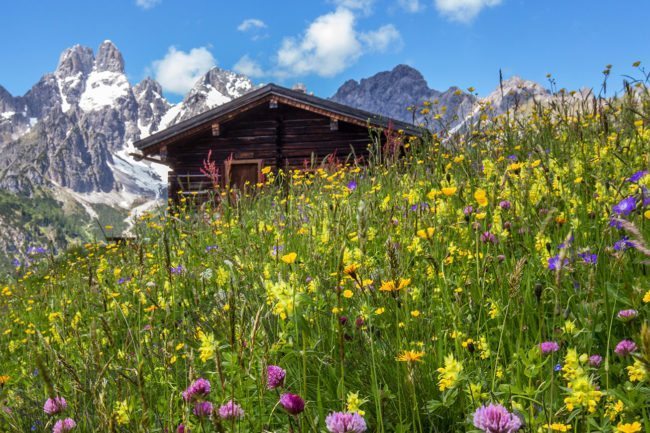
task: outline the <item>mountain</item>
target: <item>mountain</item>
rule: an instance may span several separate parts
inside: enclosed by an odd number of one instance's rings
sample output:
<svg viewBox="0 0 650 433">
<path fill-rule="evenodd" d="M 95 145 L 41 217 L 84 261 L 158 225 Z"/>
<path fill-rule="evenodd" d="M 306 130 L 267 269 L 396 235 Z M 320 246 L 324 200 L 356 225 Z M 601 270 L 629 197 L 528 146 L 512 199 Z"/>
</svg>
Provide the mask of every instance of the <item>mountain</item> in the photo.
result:
<svg viewBox="0 0 650 433">
<path fill-rule="evenodd" d="M 428 101 L 432 103 L 431 109 L 440 113 L 440 120 L 428 124 L 435 129 L 452 126 L 463 120 L 465 116 L 471 112 L 476 101 L 476 97 L 463 91 L 456 87 L 452 87 L 443 92 L 430 88 L 421 73 L 412 67 L 405 65 L 399 65 L 390 71 L 381 72 L 359 81 L 351 80 L 346 81 L 330 99 L 334 101 L 411 123 L 415 120 L 418 124 L 424 122 L 424 117 L 419 110 L 415 112 L 407 109 L 412 106 L 422 108 L 423 102 Z"/>
<path fill-rule="evenodd" d="M 87 239 L 98 234 L 98 224 L 108 221 L 117 228 L 127 228 L 129 212 L 137 206 L 145 207 L 166 196 L 166 167 L 135 160 L 128 154 L 134 151 L 133 142 L 168 126 L 238 97 L 255 87 L 247 77 L 217 68 L 208 71 L 196 84 L 181 103 L 172 105 L 165 98 L 160 84 L 148 77 L 132 87 L 125 74 L 123 55 L 111 41 L 103 41 L 96 53 L 90 48 L 77 45 L 63 51 L 54 72 L 46 74 L 23 96 L 14 96 L 0 86 L 0 225 L 19 229 L 4 230 L 0 239 L 0 256 L 24 258 L 26 247 L 31 244 L 51 244 L 53 248 L 61 247 L 75 239 Z"/>
</svg>

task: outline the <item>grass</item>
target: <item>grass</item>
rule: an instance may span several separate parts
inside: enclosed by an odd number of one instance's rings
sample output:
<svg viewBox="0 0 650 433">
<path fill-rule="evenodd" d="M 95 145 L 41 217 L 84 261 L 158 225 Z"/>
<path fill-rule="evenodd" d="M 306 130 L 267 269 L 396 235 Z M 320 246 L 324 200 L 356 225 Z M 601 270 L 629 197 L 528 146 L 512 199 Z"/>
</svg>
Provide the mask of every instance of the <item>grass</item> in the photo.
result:
<svg viewBox="0 0 650 433">
<path fill-rule="evenodd" d="M 186 201 L 164 213 L 144 215 L 135 227 L 136 239 L 124 245 L 88 244 L 56 260 L 43 258 L 40 265 L 18 270 L 0 288 L 0 376 L 0 431 L 50 431 L 58 418 L 73 417 L 79 431 L 174 431 L 181 422 L 191 431 L 326 431 L 325 419 L 331 412 L 348 410 L 362 414 L 371 432 L 442 432 L 475 430 L 471 416 L 481 405 L 498 402 L 523 421 L 522 431 L 649 431 L 650 332 L 646 329 L 650 298 L 647 249 L 650 215 L 647 199 L 650 176 L 641 174 L 650 164 L 650 97 L 643 87 L 630 89 L 617 100 L 596 99 L 583 107 L 575 101 L 535 107 L 529 114 L 498 116 L 444 142 L 440 136 L 398 143 L 393 152 L 375 153 L 366 166 L 327 163 L 311 172 L 270 173 L 265 183 L 237 201 L 224 200 L 216 209 L 197 208 Z M 213 387 L 205 398 L 217 407 L 233 399 L 246 413 L 238 420 L 196 417 L 180 394 L 197 378 L 207 378 Z M 306 402 L 305 412 L 290 416 L 277 401 L 283 392 L 299 394 Z M 283 389 L 267 390 L 266 366 L 276 364 L 287 371 Z M 63 415 L 49 416 L 42 409 L 46 398 L 63 395 L 69 406 Z M 630 355 L 614 353 L 618 343 L 627 338 L 637 345 Z M 620 201 L 634 196 L 630 209 L 621 209 Z M 542 342 L 555 342 L 545 355 L 539 347 Z M 631 318 L 619 317 L 619 311 L 632 309 Z"/>
</svg>

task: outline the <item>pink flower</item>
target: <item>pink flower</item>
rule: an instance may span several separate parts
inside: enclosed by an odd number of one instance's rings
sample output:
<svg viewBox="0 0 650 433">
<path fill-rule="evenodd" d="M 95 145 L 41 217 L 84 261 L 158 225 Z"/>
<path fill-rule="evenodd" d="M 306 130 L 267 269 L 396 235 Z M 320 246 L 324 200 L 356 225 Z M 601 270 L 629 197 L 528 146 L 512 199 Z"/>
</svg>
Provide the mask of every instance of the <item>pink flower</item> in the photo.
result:
<svg viewBox="0 0 650 433">
<path fill-rule="evenodd" d="M 626 356 L 632 353 L 632 352 L 636 351 L 637 347 L 635 343 L 633 341 L 629 340 L 621 340 L 617 345 L 614 351 L 617 355 L 622 356 Z"/>
<path fill-rule="evenodd" d="M 475 427 L 487 433 L 512 433 L 520 429 L 522 425 L 521 419 L 517 416 L 511 413 L 503 406 L 499 404 L 490 404 L 487 406 L 482 406 L 476 410 L 473 416 L 473 423 Z"/>
<path fill-rule="evenodd" d="M 67 403 L 65 398 L 58 396 L 54 398 L 48 398 L 44 405 L 43 409 L 46 414 L 51 415 L 55 415 L 60 413 L 67 409 Z"/>
<path fill-rule="evenodd" d="M 624 321 L 628 321 L 632 320 L 637 317 L 638 313 L 638 311 L 634 309 L 625 309 L 627 310 L 622 310 L 618 312 L 617 316 L 619 319 Z"/>
<path fill-rule="evenodd" d="M 184 400 L 189 402 L 194 400 L 198 398 L 204 398 L 209 394 L 211 390 L 211 386 L 209 381 L 203 378 L 199 378 L 192 383 L 182 394 Z"/>
<path fill-rule="evenodd" d="M 269 365 L 267 368 L 267 385 L 268 389 L 275 389 L 279 387 L 283 386 L 285 377 L 286 375 L 286 371 L 280 367 L 275 365 Z"/>
<path fill-rule="evenodd" d="M 280 403 L 287 412 L 293 415 L 297 415 L 304 411 L 305 403 L 303 399 L 298 395 L 289 393 L 281 394 Z"/>
<path fill-rule="evenodd" d="M 348 412 L 335 412 L 329 414 L 325 420 L 327 429 L 331 433 L 362 433 L 366 431 L 367 427 L 364 418 L 356 412 L 352 413 Z"/>
<path fill-rule="evenodd" d="M 244 412 L 240 405 L 231 400 L 219 408 L 219 415 L 222 419 L 226 420 L 242 418 L 244 416 Z"/>
<path fill-rule="evenodd" d="M 203 401 L 201 402 L 197 402 L 194 407 L 193 411 L 194 415 L 195 415 L 200 418 L 210 417 L 211 416 L 213 411 L 213 404 L 207 401 Z"/>
<path fill-rule="evenodd" d="M 69 418 L 65 418 L 67 419 L 63 419 L 56 422 L 53 428 L 52 433 L 65 433 L 70 431 L 76 427 L 76 423 L 73 419 Z"/>
<path fill-rule="evenodd" d="M 559 350 L 559 346 L 557 342 L 551 341 L 547 341 L 539 344 L 540 351 L 541 351 L 543 355 L 547 355 L 551 353 L 556 352 Z"/>
</svg>

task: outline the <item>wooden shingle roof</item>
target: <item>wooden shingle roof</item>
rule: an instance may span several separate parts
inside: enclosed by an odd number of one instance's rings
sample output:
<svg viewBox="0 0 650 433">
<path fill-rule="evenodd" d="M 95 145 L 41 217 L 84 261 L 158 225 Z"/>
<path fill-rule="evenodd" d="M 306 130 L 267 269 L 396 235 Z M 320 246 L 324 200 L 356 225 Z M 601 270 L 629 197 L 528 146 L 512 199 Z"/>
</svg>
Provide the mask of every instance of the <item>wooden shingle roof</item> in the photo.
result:
<svg viewBox="0 0 650 433">
<path fill-rule="evenodd" d="M 240 113 L 268 101 L 274 100 L 280 103 L 315 112 L 342 121 L 364 126 L 387 128 L 391 125 L 394 130 L 403 130 L 407 135 L 422 136 L 422 129 L 408 123 L 344 105 L 325 99 L 273 84 L 268 84 L 231 101 L 188 119 L 156 133 L 134 143 L 135 147 L 147 154 L 159 146 L 172 144 L 182 139 L 210 128 L 212 123 L 230 120 Z"/>
</svg>

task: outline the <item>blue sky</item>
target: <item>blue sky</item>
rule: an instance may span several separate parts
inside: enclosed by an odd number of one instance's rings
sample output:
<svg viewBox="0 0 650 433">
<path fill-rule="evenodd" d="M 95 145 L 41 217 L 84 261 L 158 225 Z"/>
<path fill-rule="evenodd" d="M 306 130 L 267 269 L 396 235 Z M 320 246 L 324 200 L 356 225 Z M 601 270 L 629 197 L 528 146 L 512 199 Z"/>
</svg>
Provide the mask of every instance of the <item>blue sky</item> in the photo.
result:
<svg viewBox="0 0 650 433">
<path fill-rule="evenodd" d="M 4 61 L 0 73 L 0 84 L 16 95 L 21 95 L 46 72 L 55 70 L 60 52 L 76 43 L 95 48 L 105 39 L 111 39 L 124 54 L 127 76 L 133 84 L 150 74 L 161 81 L 168 97 L 177 101 L 194 78 L 212 65 L 249 72 L 256 82 L 276 82 L 287 85 L 302 81 L 319 96 L 330 96 L 348 78 L 360 79 L 402 63 L 411 65 L 421 71 L 431 87 L 442 90 L 454 85 L 464 88 L 472 86 L 483 96 L 496 87 L 500 67 L 506 77 L 515 75 L 545 83 L 547 73 L 552 73 L 561 87 L 599 86 L 604 65 L 613 64 L 613 80 L 618 85 L 623 74 L 633 73 L 633 61 L 650 62 L 650 0 L 380 0 L 174 0 L 56 1 L 22 0 L 3 3 L 3 23 L 0 27 L 0 52 Z"/>
</svg>

